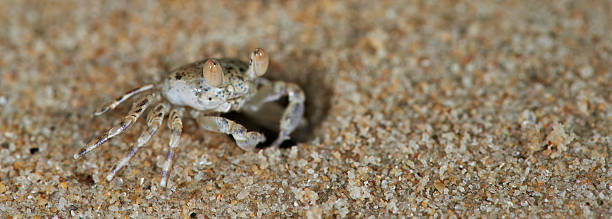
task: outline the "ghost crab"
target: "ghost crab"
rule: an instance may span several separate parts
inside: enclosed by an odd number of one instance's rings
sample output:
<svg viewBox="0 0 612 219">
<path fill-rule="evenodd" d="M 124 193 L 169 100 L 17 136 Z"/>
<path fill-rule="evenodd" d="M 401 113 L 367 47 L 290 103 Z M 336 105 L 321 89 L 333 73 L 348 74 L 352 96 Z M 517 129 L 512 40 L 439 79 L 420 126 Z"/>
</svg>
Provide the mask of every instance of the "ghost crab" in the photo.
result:
<svg viewBox="0 0 612 219">
<path fill-rule="evenodd" d="M 260 133 L 246 130 L 242 125 L 220 116 L 221 113 L 232 111 L 245 110 L 253 112 L 258 110 L 263 103 L 274 101 L 285 95 L 289 97 L 289 103 L 280 120 L 280 130 L 278 138 L 271 145 L 278 146 L 286 140 L 302 119 L 304 108 L 304 92 L 296 84 L 279 81 L 272 82 L 262 78 L 268 68 L 269 58 L 263 49 L 259 48 L 250 53 L 250 60 L 248 64 L 236 59 L 221 58 L 221 59 L 210 58 L 182 66 L 170 72 L 160 84 L 150 84 L 131 90 L 94 113 L 95 117 L 114 109 L 120 104 L 136 94 L 147 93 L 133 103 L 128 115 L 124 117 L 119 124 L 109 129 L 105 133 L 86 144 L 73 158 L 78 159 L 113 137 L 123 132 L 133 125 L 149 106 L 155 104 L 148 113 L 146 121 L 147 127 L 126 155 L 106 178 L 109 182 L 122 167 L 126 165 L 135 154 L 139 148 L 145 145 L 161 126 L 165 116 L 169 112 L 167 123 L 171 133 L 168 152 L 163 167 L 160 185 L 164 188 L 167 184 L 168 174 L 173 158 L 174 150 L 179 144 L 182 127 L 182 118 L 186 112 L 192 116 L 203 129 L 232 135 L 238 146 L 244 150 L 253 150 L 258 143 L 265 141 L 264 135 Z"/>
</svg>

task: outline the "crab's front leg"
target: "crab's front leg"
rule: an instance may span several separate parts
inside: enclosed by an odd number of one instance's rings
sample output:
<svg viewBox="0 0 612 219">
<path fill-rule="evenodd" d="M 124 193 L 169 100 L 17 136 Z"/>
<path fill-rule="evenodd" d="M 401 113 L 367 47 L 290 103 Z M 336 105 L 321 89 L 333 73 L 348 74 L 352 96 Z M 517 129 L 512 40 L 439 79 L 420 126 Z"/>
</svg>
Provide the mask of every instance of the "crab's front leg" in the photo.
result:
<svg viewBox="0 0 612 219">
<path fill-rule="evenodd" d="M 293 132 L 302 119 L 304 111 L 304 102 L 305 98 L 304 93 L 296 84 L 279 81 L 276 81 L 272 83 L 264 85 L 246 104 L 247 109 L 253 111 L 257 111 L 262 104 L 268 102 L 277 100 L 284 95 L 287 95 L 289 99 L 289 103 L 282 116 L 280 123 L 280 130 L 278 138 L 273 142 L 271 146 L 279 146 L 284 141 L 290 139 L 289 135 Z"/>
<path fill-rule="evenodd" d="M 265 141 L 265 137 L 263 134 L 256 132 L 250 132 L 243 126 L 233 121 L 223 117 L 217 116 L 199 116 L 197 112 L 193 111 L 192 114 L 193 117 L 197 122 L 200 127 L 207 130 L 220 133 L 229 134 L 233 136 L 235 140 L 237 145 L 244 150 L 251 150 L 255 148 L 259 143 Z"/>
</svg>

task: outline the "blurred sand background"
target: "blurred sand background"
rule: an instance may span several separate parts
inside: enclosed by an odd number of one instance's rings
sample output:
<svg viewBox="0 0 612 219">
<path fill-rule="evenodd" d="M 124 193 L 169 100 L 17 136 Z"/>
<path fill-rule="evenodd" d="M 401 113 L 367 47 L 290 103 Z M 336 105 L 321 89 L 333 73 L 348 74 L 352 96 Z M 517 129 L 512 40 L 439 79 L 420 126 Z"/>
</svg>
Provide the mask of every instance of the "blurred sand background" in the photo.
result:
<svg viewBox="0 0 612 219">
<path fill-rule="evenodd" d="M 6 218 L 65 217 L 243 217 L 343 217 L 360 218 L 444 216 L 608 218 L 612 216 L 612 163 L 609 158 L 612 139 L 612 2 L 608 0 L 574 1 L 195 1 L 20 1 L 0 0 L 0 214 Z M 104 178 L 137 138 L 145 125 L 142 120 L 130 130 L 77 161 L 71 157 L 84 143 L 120 121 L 130 104 L 95 119 L 90 114 L 104 103 L 137 86 L 159 81 L 165 71 L 207 57 L 236 57 L 246 60 L 249 50 L 263 46 L 273 60 L 267 77 L 299 83 L 306 92 L 308 127 L 296 133 L 297 146 L 281 149 L 269 148 L 254 152 L 241 151 L 229 136 L 199 130 L 193 120 L 187 119 L 167 189 L 158 187 L 169 135 L 166 127 L 109 183 Z"/>
</svg>

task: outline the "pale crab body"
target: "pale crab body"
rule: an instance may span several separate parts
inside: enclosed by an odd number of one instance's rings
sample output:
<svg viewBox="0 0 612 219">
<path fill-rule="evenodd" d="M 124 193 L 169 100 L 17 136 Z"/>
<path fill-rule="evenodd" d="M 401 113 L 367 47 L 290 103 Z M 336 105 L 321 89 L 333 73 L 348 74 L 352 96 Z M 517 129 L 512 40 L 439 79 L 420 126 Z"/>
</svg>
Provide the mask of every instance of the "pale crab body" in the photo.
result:
<svg viewBox="0 0 612 219">
<path fill-rule="evenodd" d="M 126 165 L 140 147 L 145 145 L 161 126 L 168 112 L 167 123 L 171 131 L 168 153 L 163 168 L 160 185 L 166 186 L 168 174 L 175 148 L 179 145 L 182 128 L 182 118 L 185 111 L 189 111 L 191 115 L 202 129 L 232 135 L 237 145 L 244 150 L 252 150 L 260 143 L 265 141 L 264 134 L 248 130 L 243 126 L 219 115 L 223 113 L 241 110 L 256 112 L 263 103 L 274 101 L 283 96 L 288 96 L 289 103 L 280 120 L 279 135 L 271 146 L 278 146 L 284 141 L 289 139 L 289 135 L 302 120 L 304 109 L 304 93 L 297 85 L 280 81 L 271 82 L 261 77 L 267 70 L 269 59 L 262 49 L 256 49 L 250 56 L 249 64 L 235 59 L 221 59 L 209 58 L 180 67 L 168 73 L 161 83 L 146 85 L 128 92 L 93 114 L 97 116 L 115 108 L 121 103 L 133 96 L 142 93 L 148 93 L 135 101 L 128 115 L 124 117 L 118 125 L 109 129 L 102 135 L 86 144 L 73 158 L 78 159 L 113 137 L 123 132 L 133 125 L 149 106 L 156 103 L 149 111 L 147 115 L 147 127 L 127 154 L 106 178 L 110 181 L 122 167 Z"/>
<path fill-rule="evenodd" d="M 219 88 L 211 85 L 200 75 L 208 59 L 202 61 L 190 64 L 177 69 L 171 72 L 166 78 L 163 83 L 161 93 L 171 104 L 179 106 L 187 106 L 202 111 L 211 111 L 224 113 L 233 110 L 240 110 L 243 104 L 257 92 L 255 81 L 249 79 L 247 76 L 248 65 L 238 60 L 224 59 L 218 59 L 218 62 L 224 71 L 224 80 L 227 85 Z"/>
</svg>

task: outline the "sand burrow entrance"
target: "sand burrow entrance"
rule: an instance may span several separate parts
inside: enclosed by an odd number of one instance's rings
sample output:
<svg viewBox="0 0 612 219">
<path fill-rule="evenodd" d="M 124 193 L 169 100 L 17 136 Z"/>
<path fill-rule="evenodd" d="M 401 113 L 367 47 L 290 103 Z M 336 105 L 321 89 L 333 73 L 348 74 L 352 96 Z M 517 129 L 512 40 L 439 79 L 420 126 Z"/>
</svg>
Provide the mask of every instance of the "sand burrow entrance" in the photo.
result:
<svg viewBox="0 0 612 219">
<path fill-rule="evenodd" d="M 304 117 L 305 123 L 297 127 L 295 131 L 291 134 L 291 140 L 286 141 L 280 146 L 284 148 L 293 146 L 299 143 L 305 143 L 314 138 L 314 131 L 326 117 L 330 106 L 330 102 L 333 92 L 331 81 L 326 75 L 329 75 L 327 71 L 323 69 L 314 67 L 304 67 L 304 63 L 300 64 L 296 63 L 289 63 L 281 66 L 275 63 L 271 63 L 271 68 L 265 77 L 271 80 L 279 80 L 296 83 L 304 90 L 306 96 Z M 235 121 L 243 125 L 249 130 L 254 130 L 262 133 L 266 136 L 267 141 L 258 145 L 258 149 L 268 146 L 277 138 L 280 119 L 285 108 L 288 103 L 288 97 L 283 97 L 278 101 L 264 104 L 257 114 L 249 114 L 242 112 L 232 112 L 222 115 L 225 117 Z M 310 65 L 313 66 L 321 66 L 319 65 Z"/>
</svg>

